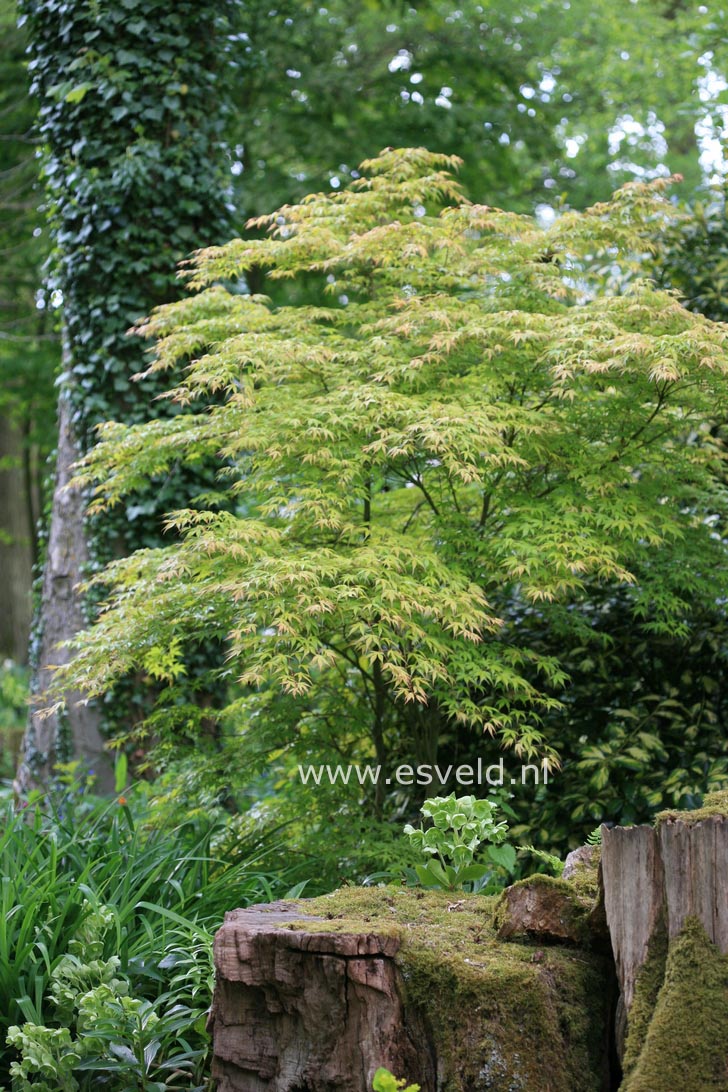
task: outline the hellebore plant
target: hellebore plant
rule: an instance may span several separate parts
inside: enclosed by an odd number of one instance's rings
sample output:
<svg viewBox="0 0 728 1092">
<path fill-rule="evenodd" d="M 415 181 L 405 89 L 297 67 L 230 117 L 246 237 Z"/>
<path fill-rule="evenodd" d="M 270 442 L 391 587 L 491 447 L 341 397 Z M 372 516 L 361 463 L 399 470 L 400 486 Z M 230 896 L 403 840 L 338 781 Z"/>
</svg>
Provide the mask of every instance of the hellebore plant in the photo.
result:
<svg viewBox="0 0 728 1092">
<path fill-rule="evenodd" d="M 495 887 L 494 872 L 499 868 L 510 874 L 515 864 L 516 852 L 515 847 L 504 843 L 507 831 L 507 822 L 497 819 L 498 806 L 494 801 L 468 796 L 456 798 L 454 793 L 446 797 L 438 797 L 427 800 L 421 808 L 422 815 L 433 823 L 425 830 L 407 823 L 403 832 L 409 837 L 411 845 L 429 858 L 425 864 L 416 864 L 412 870 L 418 882 L 425 887 L 455 890 L 481 891 L 488 885 Z M 475 856 L 480 846 L 487 842 L 485 860 L 476 861 Z"/>
</svg>

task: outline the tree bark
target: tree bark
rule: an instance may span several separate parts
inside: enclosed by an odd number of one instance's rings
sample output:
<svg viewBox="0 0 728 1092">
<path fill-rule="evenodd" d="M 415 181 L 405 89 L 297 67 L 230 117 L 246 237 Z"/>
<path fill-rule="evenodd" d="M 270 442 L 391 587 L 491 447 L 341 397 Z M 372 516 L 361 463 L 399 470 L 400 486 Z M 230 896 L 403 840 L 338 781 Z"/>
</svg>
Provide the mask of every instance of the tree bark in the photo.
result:
<svg viewBox="0 0 728 1092">
<path fill-rule="evenodd" d="M 209 1023 L 213 1038 L 213 1075 L 218 1092 L 371 1092 L 373 1075 L 380 1066 L 421 1086 L 423 1092 L 486 1092 L 607 1092 L 612 1086 L 607 1053 L 612 974 L 609 959 L 585 947 L 564 946 L 562 935 L 516 943 L 500 942 L 495 935 L 490 901 L 477 895 L 393 888 L 375 890 L 352 887 L 318 899 L 256 906 L 228 913 L 214 941 L 216 983 Z"/>
<path fill-rule="evenodd" d="M 26 480 L 23 437 L 21 431 L 11 419 L 7 417 L 0 421 L 0 570 L 2 577 L 0 584 L 0 658 L 9 658 L 19 663 L 26 663 L 32 610 L 31 596 L 33 553 L 33 531 L 28 510 L 27 497 L 29 484 Z"/>
<path fill-rule="evenodd" d="M 678 820 L 663 822 L 659 827 L 603 828 L 602 866 L 606 913 L 623 999 L 628 1013 L 633 1001 L 635 980 L 647 956 L 650 943 L 661 924 L 666 928 L 668 940 L 676 938 L 683 930 L 688 917 L 696 918 L 702 925 L 710 941 L 724 954 L 728 953 L 728 817 L 717 815 L 696 823 Z"/>
<path fill-rule="evenodd" d="M 603 841 L 601 863 L 605 896 L 605 908 L 623 1004 L 628 1014 L 633 1002 L 636 977 L 647 956 L 650 942 L 662 918 L 664 895 L 664 874 L 657 833 L 652 826 L 638 826 L 629 828 L 602 828 Z"/>
<path fill-rule="evenodd" d="M 71 652 L 58 644 L 71 638 L 86 624 L 78 588 L 89 556 L 85 536 L 85 499 L 78 489 L 69 487 L 73 465 L 80 455 L 72 423 L 72 409 L 67 391 L 62 390 L 59 400 L 59 433 L 55 481 L 48 543 L 43 576 L 39 631 L 32 689 L 32 705 L 16 782 L 16 792 L 25 794 L 32 789 L 48 789 L 56 763 L 73 758 L 82 760 L 95 772 L 95 789 L 101 793 L 114 791 L 113 766 L 99 727 L 99 716 L 93 705 L 79 704 L 80 695 L 74 691 L 66 695 L 66 709 L 46 716 L 42 711 L 47 700 L 45 695 L 53 679 L 54 668 L 68 662 Z"/>
<path fill-rule="evenodd" d="M 177 265 L 195 246 L 223 242 L 229 227 L 227 170 L 221 123 L 229 66 L 224 47 L 230 29 L 226 4 L 141 5 L 138 20 L 119 19 L 119 3 L 103 0 L 93 5 L 27 1 L 23 6 L 34 95 L 41 99 L 36 135 L 44 150 L 48 221 L 53 248 L 53 284 L 63 316 L 63 372 L 67 386 L 59 411 L 61 432 L 47 561 L 43 579 L 36 689 L 41 696 L 56 664 L 69 656 L 56 647 L 89 621 L 76 589 L 89 551 L 94 570 L 135 550 L 164 544 L 164 515 L 185 506 L 214 482 L 214 466 L 173 467 L 163 480 L 143 484 L 136 493 L 135 515 L 121 511 L 85 522 L 83 497 L 64 489 L 72 462 L 95 444 L 97 424 L 112 419 L 128 425 L 175 411 L 157 396 L 168 386 L 164 376 L 137 386 L 131 378 L 148 367 L 147 347 L 141 338 L 128 337 L 130 323 L 186 293 L 177 276 Z M 69 693 L 67 714 L 43 721 L 34 710 L 26 738 L 26 751 L 18 788 L 49 784 L 54 760 L 65 757 L 84 758 L 95 767 L 99 791 L 113 784 L 96 711 L 77 706 Z M 158 690 L 140 675 L 123 679 L 99 708 L 105 735 L 125 735 L 152 706 Z M 199 700 L 198 678 L 221 661 L 218 647 L 190 647 L 189 701 Z M 148 76 L 131 95 L 127 67 L 105 63 L 113 51 L 129 55 Z M 172 97 L 169 80 L 177 64 L 168 48 L 171 34 L 184 54 L 184 81 Z M 84 56 L 84 88 L 94 86 L 96 94 L 78 97 L 56 94 L 59 86 L 76 84 L 79 56 Z M 222 684 L 204 690 L 203 703 L 222 693 Z M 112 120 L 107 103 L 123 100 L 126 104 Z M 91 31 L 95 48 L 87 49 Z"/>
<path fill-rule="evenodd" d="M 429 1089 L 434 1087 L 432 1059 L 423 1039 L 406 1023 L 394 957 L 400 946 L 399 938 L 388 933 L 344 934 L 316 932 L 317 919 L 289 904 L 275 904 L 229 913 L 214 942 L 218 984 L 209 1021 L 216 1041 L 212 1077 L 218 1081 L 218 1092 L 303 1092 L 310 1089 L 344 1092 L 369 1092 L 376 1069 L 383 1065 L 395 1073 L 417 1076 Z"/>
<path fill-rule="evenodd" d="M 621 993 L 617 1022 L 616 1047 L 626 1066 L 643 1080 L 645 1068 L 655 1064 L 667 1071 L 665 1062 L 649 1058 L 660 1032 L 650 1037 L 650 1026 L 655 1011 L 665 1023 L 665 1010 L 675 1012 L 684 1023 L 707 1023 L 708 1011 L 701 1013 L 700 982 L 728 951 L 728 816 L 718 813 L 694 822 L 684 813 L 661 822 L 657 827 L 603 828 L 601 864 L 606 915 Z M 696 964 L 691 1011 L 680 1009 L 687 1003 L 676 994 L 674 963 L 687 943 L 694 943 L 696 933 L 703 937 L 705 950 L 714 953 L 705 957 L 705 967 Z M 684 1092 L 727 1087 L 696 1077 L 697 1085 L 683 1085 Z M 688 1047 L 677 1041 L 670 1047 L 678 1063 L 686 1060 Z M 728 1074 L 728 1041 L 725 1042 L 725 1060 Z M 630 1017 L 634 1008 L 637 1013 L 635 1028 Z M 624 1088 L 631 1090 L 634 1086 L 626 1078 Z M 642 1082 L 633 1088 L 643 1090 Z"/>
</svg>

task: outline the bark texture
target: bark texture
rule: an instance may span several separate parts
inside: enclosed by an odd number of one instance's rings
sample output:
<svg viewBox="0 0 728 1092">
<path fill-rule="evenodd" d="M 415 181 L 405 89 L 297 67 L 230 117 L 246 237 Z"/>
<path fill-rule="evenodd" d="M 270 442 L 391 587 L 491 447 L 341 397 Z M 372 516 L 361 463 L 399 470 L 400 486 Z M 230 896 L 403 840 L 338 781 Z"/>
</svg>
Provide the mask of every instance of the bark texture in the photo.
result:
<svg viewBox="0 0 728 1092">
<path fill-rule="evenodd" d="M 633 1002 L 636 976 L 646 959 L 650 942 L 660 922 L 664 897 L 664 877 L 657 833 L 652 826 L 639 826 L 628 828 L 602 828 L 602 852 L 601 861 L 607 919 L 623 1004 L 628 1012 Z"/>
<path fill-rule="evenodd" d="M 23 795 L 33 788 L 46 789 L 52 776 L 54 764 L 72 757 L 82 759 L 95 771 L 97 792 L 113 791 L 113 768 L 100 731 L 98 715 L 92 706 L 78 704 L 81 695 L 74 692 L 67 694 L 67 708 L 60 713 L 42 714 L 46 692 L 52 680 L 54 668 L 68 661 L 71 652 L 58 646 L 79 631 L 85 623 L 78 586 L 88 557 L 85 535 L 84 498 L 77 489 L 69 488 L 73 463 L 80 457 L 73 429 L 70 401 L 62 391 L 59 401 L 59 433 L 56 470 L 48 544 L 43 576 L 40 629 L 33 683 L 33 701 L 16 781 L 16 791 Z"/>
<path fill-rule="evenodd" d="M 728 818 L 720 811 L 712 813 L 665 815 L 656 827 L 604 828 L 601 861 L 606 914 L 621 994 L 616 1024 L 616 1048 L 624 1069 L 622 1092 L 727 1092 L 728 1080 Z"/>
<path fill-rule="evenodd" d="M 664 925 L 669 941 L 681 934 L 689 918 L 697 918 L 711 942 L 724 954 L 728 953 L 728 819 L 721 814 L 693 823 L 677 820 L 662 822 L 659 827 L 603 828 L 602 866 L 606 913 L 622 996 L 628 1014 L 634 998 L 636 978 L 647 957 L 650 944 L 658 928 Z"/>
<path fill-rule="evenodd" d="M 728 953 L 728 819 L 721 814 L 691 825 L 678 820 L 663 822 L 659 828 L 660 850 L 664 872 L 668 936 L 671 940 L 681 934 L 689 918 L 697 918 L 710 940 L 724 954 Z"/>
<path fill-rule="evenodd" d="M 548 941 L 508 943 L 497 939 L 493 921 L 496 900 L 488 897 L 406 889 L 349 888 L 315 900 L 261 906 L 229 913 L 215 940 L 216 985 L 210 1020 L 214 1051 L 213 1072 L 218 1092 L 371 1092 L 373 1074 L 381 1066 L 428 1092 L 604 1092 L 611 1088 L 608 1057 L 611 968 L 600 953 Z"/>
<path fill-rule="evenodd" d="M 586 943 L 589 924 L 590 902 L 579 900 L 566 883 L 543 877 L 535 877 L 511 886 L 504 891 L 497 913 L 498 937 L 504 940 L 524 936 L 545 942 L 563 942 L 579 945 Z"/>
<path fill-rule="evenodd" d="M 375 1070 L 383 1064 L 395 1073 L 420 1074 L 428 1087 L 432 1086 L 432 1067 L 422 1029 L 408 1026 L 398 988 L 398 974 L 394 960 L 400 944 L 398 937 L 374 932 L 364 935 L 316 932 L 317 919 L 283 904 L 229 912 L 214 942 L 218 984 L 210 1018 L 215 1040 L 213 1075 L 218 1081 L 218 1092 L 263 1092 L 266 1088 L 280 1092 L 302 1092 L 314 1088 L 323 1092 L 369 1092 Z"/>
</svg>

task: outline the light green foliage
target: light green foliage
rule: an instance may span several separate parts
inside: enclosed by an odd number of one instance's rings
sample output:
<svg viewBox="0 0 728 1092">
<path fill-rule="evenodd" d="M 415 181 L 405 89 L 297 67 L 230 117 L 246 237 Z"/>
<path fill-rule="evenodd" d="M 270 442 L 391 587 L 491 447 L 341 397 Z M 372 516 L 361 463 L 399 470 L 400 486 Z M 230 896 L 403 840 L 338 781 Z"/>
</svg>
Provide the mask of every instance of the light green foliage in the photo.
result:
<svg viewBox="0 0 728 1092">
<path fill-rule="evenodd" d="M 132 17 L 117 5 L 101 3 L 69 11 L 59 0 L 27 4 L 34 82 L 44 96 L 41 121 L 48 159 L 49 204 L 57 242 L 56 282 L 63 292 L 74 403 L 85 446 L 97 421 L 112 416 L 128 422 L 176 408 L 130 382 L 130 374 L 142 367 L 140 349 L 124 335 L 129 322 L 154 302 L 177 294 L 170 278 L 175 254 L 187 253 L 205 230 L 212 242 L 218 234 L 226 181 L 215 173 L 222 102 L 230 89 L 239 106 L 229 141 L 238 188 L 238 207 L 260 213 L 276 203 L 298 199 L 310 188 L 339 186 L 356 177 L 356 161 L 385 141 L 398 145 L 420 140 L 434 150 L 456 149 L 467 159 L 461 178 L 470 197 L 523 210 L 566 200 L 580 208 L 625 179 L 682 170 L 692 184 L 699 173 L 693 123 L 714 108 L 696 93 L 696 80 L 706 72 L 697 61 L 723 32 L 721 10 L 609 0 L 594 6 L 589 0 L 479 3 L 435 0 L 408 8 L 392 0 L 355 5 L 339 0 L 325 6 L 288 0 L 276 6 L 175 4 L 174 17 L 152 3 L 135 3 Z M 159 513 L 188 503 L 210 485 L 197 462 L 192 485 L 172 467 L 150 492 L 127 496 L 117 511 L 93 525 L 93 563 L 125 550 L 159 543 Z M 206 705 L 210 695 L 187 648 L 169 661 L 152 649 L 122 699 L 106 699 L 103 714 L 130 722 L 129 709 L 144 705 L 145 685 L 175 677 L 176 705 L 205 725 L 194 704 Z M 276 285 L 276 300 L 319 299 L 319 281 L 304 277 Z M 253 265 L 243 275 L 253 291 L 265 285 L 264 267 Z M 29 357 L 24 345 L 22 370 L 11 345 L 12 383 L 26 373 Z M 35 328 L 44 313 L 33 309 L 33 280 L 26 295 Z M 15 157 L 10 155 L 6 183 L 15 189 Z M 216 38 L 218 20 L 229 16 L 234 23 Z M 29 382 L 33 399 L 48 385 Z"/>
<path fill-rule="evenodd" d="M 77 1092 L 79 1086 L 73 1075 L 73 1068 L 81 1059 L 72 1042 L 70 1031 L 66 1028 L 50 1028 L 27 1024 L 21 1027 L 13 1026 L 8 1031 L 8 1044 L 16 1049 L 22 1056 L 22 1061 L 12 1063 L 10 1070 L 13 1080 L 13 1089 L 20 1092 Z"/>
<path fill-rule="evenodd" d="M 591 846 L 601 846 L 602 842 L 602 834 L 601 827 L 596 827 L 589 835 L 587 839 L 587 844 Z"/>
<path fill-rule="evenodd" d="M 566 863 L 556 855 L 529 844 L 527 845 L 518 846 L 518 850 L 525 853 L 529 853 L 538 861 L 545 865 L 555 876 L 560 877 Z"/>
<path fill-rule="evenodd" d="M 372 1083 L 373 1092 L 411 1092 L 420 1092 L 420 1085 L 416 1084 L 406 1086 L 406 1080 L 396 1078 L 390 1071 L 383 1067 L 381 1067 L 375 1072 Z"/>
<path fill-rule="evenodd" d="M 432 821 L 432 826 L 424 830 L 408 824 L 403 829 L 413 847 L 429 858 L 425 865 L 415 865 L 414 870 L 418 880 L 423 886 L 441 887 L 451 891 L 462 886 L 467 890 L 481 890 L 491 878 L 496 865 L 510 873 L 515 864 L 516 852 L 512 846 L 503 843 L 507 830 L 507 822 L 496 820 L 497 804 L 487 799 L 479 800 L 473 796 L 455 797 L 454 793 L 447 797 L 437 797 L 426 800 L 421 809 L 423 816 Z M 486 848 L 487 862 L 474 860 L 478 849 L 485 842 L 491 843 Z"/>
<path fill-rule="evenodd" d="M 219 493 L 202 508 L 169 514 L 170 544 L 113 563 L 100 578 L 112 589 L 104 614 L 76 643 L 77 657 L 63 679 L 95 696 L 142 663 L 153 648 L 173 649 L 175 637 L 225 641 L 227 674 L 244 688 L 227 713 L 235 730 L 255 725 L 274 700 L 287 702 L 282 742 L 315 738 L 322 725 L 353 725 L 382 762 L 399 742 L 419 761 L 431 761 L 445 727 L 455 723 L 497 735 L 522 753 L 554 753 L 538 724 L 566 679 L 558 658 L 528 645 L 519 620 L 537 609 L 544 623 L 593 639 L 587 615 L 570 609 L 597 588 L 621 589 L 647 633 L 678 633 L 695 602 L 712 602 L 724 587 L 725 556 L 711 526 L 726 504 L 714 475 L 725 455 L 709 424 L 726 407 L 727 332 L 633 275 L 637 257 L 649 249 L 673 213 L 662 184 L 629 186 L 586 213 L 568 213 L 544 230 L 533 219 L 466 202 L 451 174 L 457 160 L 414 149 L 383 152 L 345 192 L 311 197 L 264 218 L 270 237 L 200 251 L 188 272 L 195 295 L 157 310 L 139 331 L 157 340 L 150 374 L 170 372 L 178 415 L 132 427 L 108 423 L 79 475 L 96 489 L 93 510 L 99 513 L 174 466 L 217 456 L 221 463 Z M 266 269 L 271 280 L 316 276 L 325 280 L 331 304 L 272 307 L 267 299 L 230 290 L 251 267 Z M 189 412 L 191 401 L 211 404 L 207 412 Z M 164 709 L 159 709 L 154 729 L 164 731 Z M 216 510 L 221 497 L 236 510 Z"/>
<path fill-rule="evenodd" d="M 177 1079 L 185 1077 L 190 1088 L 201 1075 L 199 1063 L 206 1053 L 205 1046 L 192 1047 L 184 1033 L 191 1033 L 199 1042 L 199 1032 L 195 1025 L 204 1021 L 204 1010 L 169 1004 L 166 997 L 156 1003 L 128 996 L 128 983 L 115 981 L 86 989 L 86 978 L 92 969 L 79 965 L 74 1008 L 72 1012 L 58 1010 L 57 1019 L 69 1022 L 77 1037 L 72 1039 L 68 1025 L 58 1029 L 31 1024 L 9 1028 L 8 1043 L 19 1051 L 22 1060 L 11 1063 L 10 1072 L 17 1092 L 36 1087 L 36 1081 L 27 1081 L 31 1076 L 53 1077 L 56 1083 L 50 1087 L 71 1092 L 92 1087 L 85 1075 L 111 1074 L 109 1087 L 124 1089 L 133 1088 L 145 1092 L 164 1092 L 170 1087 L 166 1078 L 173 1070 Z"/>
</svg>

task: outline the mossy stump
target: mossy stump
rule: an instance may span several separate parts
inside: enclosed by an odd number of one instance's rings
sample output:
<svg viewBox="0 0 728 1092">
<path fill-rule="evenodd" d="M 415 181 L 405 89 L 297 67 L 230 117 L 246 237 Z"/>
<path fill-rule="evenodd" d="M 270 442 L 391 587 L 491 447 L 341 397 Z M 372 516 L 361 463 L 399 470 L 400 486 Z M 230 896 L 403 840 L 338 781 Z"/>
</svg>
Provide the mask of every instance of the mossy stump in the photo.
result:
<svg viewBox="0 0 728 1092">
<path fill-rule="evenodd" d="M 317 899 L 261 906 L 228 914 L 215 942 L 217 982 L 210 1020 L 214 1043 L 213 1075 L 221 1092 L 369 1092 L 374 1071 L 382 1065 L 433 1092 L 605 1092 L 610 1088 L 607 1058 L 610 1010 L 610 962 L 586 946 L 502 941 L 497 938 L 494 918 L 496 899 L 393 888 L 350 888 Z"/>
<path fill-rule="evenodd" d="M 603 828 L 602 873 L 606 913 L 621 993 L 617 1045 L 624 1067 L 623 1092 L 728 1092 L 728 840 L 727 793 L 706 798 L 706 806 L 698 812 L 667 812 L 658 817 L 656 827 Z"/>
</svg>

